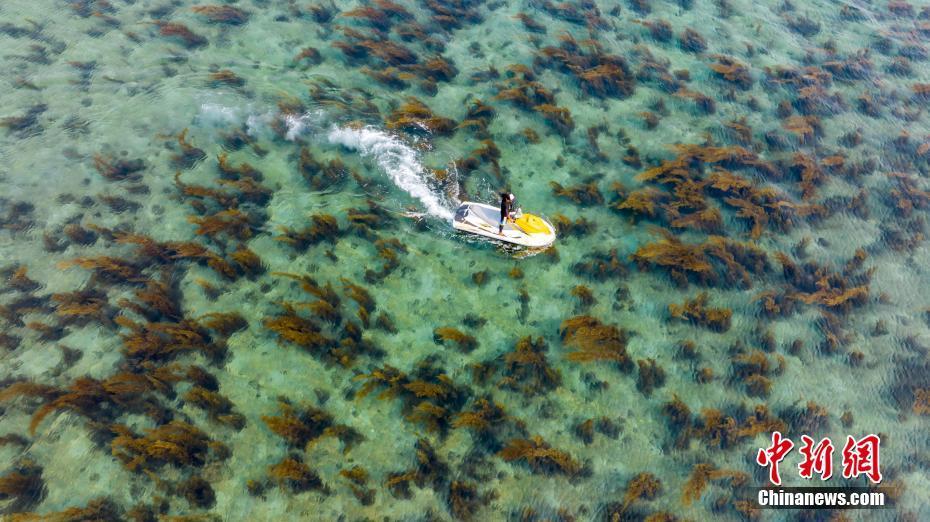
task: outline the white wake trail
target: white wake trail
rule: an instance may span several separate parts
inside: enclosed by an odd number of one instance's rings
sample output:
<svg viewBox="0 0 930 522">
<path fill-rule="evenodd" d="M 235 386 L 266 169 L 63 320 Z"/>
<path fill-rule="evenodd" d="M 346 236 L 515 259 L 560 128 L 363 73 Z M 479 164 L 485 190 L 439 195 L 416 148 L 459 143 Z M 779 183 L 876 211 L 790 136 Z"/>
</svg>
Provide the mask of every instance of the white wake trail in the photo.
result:
<svg viewBox="0 0 930 522">
<path fill-rule="evenodd" d="M 396 185 L 421 202 L 429 214 L 439 218 L 451 220 L 454 214 L 445 203 L 443 198 L 431 189 L 427 182 L 426 171 L 418 159 L 416 151 L 396 137 L 374 127 L 350 128 L 334 126 L 328 134 L 328 142 L 356 150 L 363 156 L 373 158 L 381 169 L 389 176 Z"/>
</svg>

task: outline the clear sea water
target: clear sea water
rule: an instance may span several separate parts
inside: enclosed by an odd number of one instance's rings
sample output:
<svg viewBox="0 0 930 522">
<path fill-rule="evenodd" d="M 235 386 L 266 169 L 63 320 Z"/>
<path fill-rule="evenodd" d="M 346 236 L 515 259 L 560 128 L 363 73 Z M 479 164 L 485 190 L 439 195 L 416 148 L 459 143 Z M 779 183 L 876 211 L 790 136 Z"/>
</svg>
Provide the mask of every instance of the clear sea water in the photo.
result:
<svg viewBox="0 0 930 522">
<path fill-rule="evenodd" d="M 113 519 L 330 520 L 734 520 L 930 520 L 927 357 L 930 281 L 926 232 L 930 131 L 927 112 L 929 9 L 917 2 L 654 1 L 407 1 L 376 3 L 246 0 L 207 5 L 185 0 L 4 0 L 0 6 L 0 268 L 6 281 L 0 289 L 0 383 L 7 391 L 28 381 L 50 387 L 36 394 L 0 393 L 0 511 L 12 520 L 83 520 L 82 508 Z M 689 503 L 683 493 L 697 463 L 746 474 L 747 485 L 763 485 L 767 474 L 753 460 L 771 433 L 766 429 L 716 448 L 706 433 L 681 446 L 664 410 L 676 396 L 688 406 L 697 432 L 702 409 L 718 409 L 742 426 L 761 403 L 798 443 L 801 434 L 832 438 L 838 454 L 847 435 L 881 434 L 883 482 L 896 493 L 891 510 L 831 512 L 747 511 L 732 480 L 720 473 Z M 822 209 L 818 217 L 798 210 L 788 227 L 771 222 L 753 235 L 751 221 L 706 184 L 698 188 L 721 218 L 715 230 L 670 226 L 671 187 L 640 175 L 676 156 L 674 144 L 741 146 L 774 168 L 768 171 L 725 162 L 691 167 L 704 180 L 719 166 L 776 195 L 785 207 Z M 448 222 L 459 200 L 494 202 L 502 190 L 515 192 L 524 210 L 592 225 L 582 233 L 563 232 L 552 251 L 528 252 L 454 234 Z M 754 245 L 768 256 L 769 270 L 751 276 L 751 287 L 723 283 L 728 269 L 715 264 L 720 282 L 679 284 L 667 269 L 633 261 L 636 250 L 661 239 L 660 227 L 691 245 L 716 235 Z M 34 414 L 88 377 L 104 382 L 118 374 L 149 375 L 162 366 L 182 374 L 193 364 L 208 371 L 240 422 L 224 422 L 191 399 L 192 378 L 139 392 L 161 417 L 109 389 L 82 406 L 63 400 L 29 430 Z M 285 274 L 307 275 L 338 293 L 341 317 L 323 331 L 369 347 L 349 362 L 281 339 L 267 324 L 286 313 L 283 304 L 318 301 Z M 227 348 L 221 357 L 184 349 L 142 363 L 127 352 L 128 321 L 176 324 L 183 317 L 203 325 L 212 313 L 239 313 L 247 326 L 212 339 Z M 124 426 L 140 439 L 171 419 L 194 426 L 216 443 L 205 462 L 176 462 L 153 453 L 135 470 L 119 457 L 115 426 Z M 161 242 L 197 242 L 226 258 L 243 245 L 259 256 L 265 270 L 229 279 L 198 259 L 157 259 L 142 255 L 111 231 L 134 232 Z M 414 410 L 423 398 L 406 388 L 393 397 L 359 393 L 366 375 L 391 366 L 413 379 L 427 362 L 448 383 L 438 430 Z M 610 362 L 578 362 L 560 324 L 582 314 L 627 331 L 632 371 Z M 223 210 L 215 198 L 185 195 L 179 183 L 228 191 L 251 220 L 246 234 L 199 235 L 196 220 Z M 526 336 L 541 338 L 557 384 L 535 387 L 508 374 L 507 357 Z M 599 64 L 562 65 L 545 54 L 560 45 L 568 56 L 622 57 L 630 90 L 587 88 L 581 78 Z M 538 436 L 585 468 L 573 474 L 502 457 L 502 445 Z M 869 291 L 846 310 L 803 300 L 825 273 L 842 274 Z M 524 107 L 501 94 L 524 78 L 572 114 L 573 130 L 561 132 L 541 115 L 539 99 Z M 720 332 L 672 317 L 669 307 L 708 291 L 708 307 L 731 309 L 730 328 Z M 316 407 L 331 416 L 306 421 L 313 436 L 291 445 L 270 428 L 284 401 L 297 411 Z M 180 314 L 152 318 L 132 306 L 146 279 L 170 282 Z M 252 178 L 218 170 L 220 156 L 232 167 L 247 163 L 259 171 L 268 201 L 248 201 L 222 180 Z M 733 360 L 758 349 L 770 363 L 768 390 L 752 394 Z M 495 421 L 489 435 L 453 424 L 483 399 L 499 403 L 509 417 Z M 101 256 L 128 259 L 140 275 L 117 282 L 68 261 Z M 301 248 L 285 240 L 323 215 L 334 216 L 340 233 Z M 653 219 L 611 207 L 643 187 L 663 192 Z M 99 313 L 74 318 L 55 295 L 82 290 L 98 292 Z M 304 489 L 272 469 L 288 457 L 305 464 L 321 483 Z M 413 97 L 452 126 L 442 133 L 420 114 L 404 125 L 400 111 Z M 660 481 L 658 491 L 623 505 L 631 479 L 646 471 Z M 794 297 L 795 311 L 772 317 L 761 310 L 767 290 Z M 613 249 L 620 267 L 595 277 L 577 266 Z M 570 189 L 592 183 L 603 199 L 574 201 L 555 193 L 553 182 Z M 647 394 L 636 362 L 653 359 L 665 377 Z M 799 156 L 813 161 L 821 177 L 806 196 L 799 179 Z M 776 257 L 781 252 L 807 270 L 807 288 L 799 288 Z M 729 81 L 710 67 L 730 58 L 745 66 L 743 80 Z M 435 337 L 444 326 L 474 337 L 471 351 Z M 362 285 L 375 301 L 365 322 L 348 283 Z M 786 485 L 800 485 L 797 450 L 781 464 Z M 466 121 L 477 99 L 494 110 L 484 126 Z M 115 180 L 104 176 L 108 167 L 139 160 L 141 168 Z M 689 50 L 679 41 L 688 28 L 700 33 L 706 48 Z M 714 100 L 713 113 L 682 95 L 698 92 Z M 331 435 L 333 424 L 354 429 L 355 444 Z M 371 205 L 376 209 L 371 227 L 352 226 Z M 363 484 L 340 474 L 359 466 L 368 472 Z M 179 136 L 200 151 L 179 160 Z M 842 271 L 860 248 L 866 255 L 861 267 Z M 424 65 L 437 56 L 449 63 L 451 72 Z M 681 356 L 684 341 L 694 342 L 696 357 Z M 409 471 L 406 492 L 391 480 Z M 194 476 L 210 485 L 191 495 Z M 305 304 L 293 313 L 309 319 L 314 313 Z M 33 476 L 23 493 L 16 474 Z M 578 433 L 593 418 L 593 437 Z M 827 485 L 867 484 L 834 478 Z"/>
</svg>

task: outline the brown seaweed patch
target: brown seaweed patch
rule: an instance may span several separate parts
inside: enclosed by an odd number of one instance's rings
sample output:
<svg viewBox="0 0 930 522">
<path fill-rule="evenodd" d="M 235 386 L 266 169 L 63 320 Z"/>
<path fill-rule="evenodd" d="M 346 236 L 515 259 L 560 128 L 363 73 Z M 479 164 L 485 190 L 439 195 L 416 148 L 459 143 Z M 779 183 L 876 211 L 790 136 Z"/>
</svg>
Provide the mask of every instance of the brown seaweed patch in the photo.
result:
<svg viewBox="0 0 930 522">
<path fill-rule="evenodd" d="M 91 288 L 81 290 L 69 293 L 60 293 L 52 294 L 51 298 L 56 304 L 56 313 L 65 324 L 72 324 L 83 325 L 93 320 L 107 326 L 114 326 L 112 319 L 117 311 L 109 305 L 107 295 L 102 291 Z"/>
<path fill-rule="evenodd" d="M 805 16 L 793 16 L 785 15 L 783 18 L 790 29 L 803 36 L 810 37 L 814 36 L 820 32 L 821 28 L 820 23 L 813 20 Z"/>
<path fill-rule="evenodd" d="M 803 145 L 812 143 L 817 138 L 823 135 L 824 130 L 819 117 L 812 115 L 795 115 L 787 118 L 782 124 L 783 128 L 797 137 L 799 144 Z M 799 154 L 796 157 L 796 162 L 806 157 Z M 803 160 L 804 161 L 813 161 L 808 159 Z"/>
<path fill-rule="evenodd" d="M 600 25 L 600 11 L 596 4 L 592 4 L 587 2 L 580 2 L 576 4 L 569 2 L 562 2 L 556 3 L 546 0 L 539 7 L 555 18 L 577 25 L 591 25 L 592 29 Z"/>
<path fill-rule="evenodd" d="M 156 394 L 169 394 L 172 384 L 180 379 L 172 367 L 158 367 L 144 373 L 119 373 L 102 381 L 87 377 L 79 378 L 70 387 L 61 390 L 28 383 L 16 383 L 0 393 L 2 399 L 20 395 L 37 396 L 46 401 L 33 415 L 29 429 L 33 433 L 45 416 L 58 410 L 65 409 L 81 415 L 93 421 L 101 419 L 106 421 L 120 408 L 133 412 L 144 413 L 157 421 L 166 420 L 167 413 L 164 408 L 157 400 Z"/>
<path fill-rule="evenodd" d="M 107 256 L 101 256 L 99 257 L 82 257 L 60 262 L 58 266 L 62 269 L 66 269 L 73 266 L 77 266 L 86 270 L 92 270 L 100 280 L 112 283 L 130 283 L 134 284 L 144 281 L 146 278 L 142 275 L 141 268 L 134 263 L 123 259 Z"/>
<path fill-rule="evenodd" d="M 914 398 L 913 400 L 912 411 L 919 415 L 930 415 L 930 389 L 926 388 L 915 388 L 913 392 Z"/>
<path fill-rule="evenodd" d="M 0 317 L 12 326 L 19 327 L 26 326 L 23 319 L 25 315 L 32 313 L 41 313 L 50 314 L 54 312 L 54 308 L 50 307 L 48 301 L 48 297 L 37 297 L 30 295 L 26 295 L 13 300 L 6 305 L 0 305 Z"/>
<path fill-rule="evenodd" d="M 299 230 L 295 230 L 284 227 L 281 227 L 282 235 L 275 239 L 289 244 L 298 251 L 303 252 L 309 247 L 325 241 L 330 243 L 335 244 L 342 232 L 339 227 L 338 221 L 334 216 L 326 214 L 317 214 L 310 217 L 311 224 L 306 228 Z"/>
<path fill-rule="evenodd" d="M 560 184 L 550 180 L 550 186 L 555 196 L 559 197 L 563 197 L 578 205 L 587 206 L 604 204 L 604 198 L 599 189 L 596 180 L 592 179 L 585 183 L 570 187 L 564 187 Z"/>
<path fill-rule="evenodd" d="M 432 12 L 431 21 L 446 31 L 450 31 L 461 28 L 468 24 L 475 24 L 482 21 L 482 17 L 477 8 L 479 4 L 469 0 L 450 2 L 442 2 L 435 0 L 426 0 L 425 5 Z"/>
<path fill-rule="evenodd" d="M 364 277 L 366 282 L 373 284 L 380 282 L 388 276 L 400 266 L 400 255 L 407 253 L 407 248 L 398 238 L 389 238 L 387 239 L 378 239 L 373 243 L 378 255 L 383 261 L 380 270 L 366 269 Z"/>
<path fill-rule="evenodd" d="M 212 23 L 216 23 L 230 25 L 241 25 L 246 23 L 249 18 L 249 13 L 236 7 L 228 5 L 198 5 L 191 8 L 193 12 L 204 17 Z"/>
<path fill-rule="evenodd" d="M 706 40 L 696 31 L 690 28 L 686 28 L 679 36 L 679 45 L 682 50 L 693 53 L 699 53 L 704 52 L 707 48 Z"/>
<path fill-rule="evenodd" d="M 583 310 L 589 308 L 598 302 L 590 288 L 584 285 L 577 285 L 570 291 L 571 295 L 577 299 L 578 299 L 578 307 Z"/>
<path fill-rule="evenodd" d="M 753 81 L 748 66 L 731 57 L 723 55 L 714 55 L 712 56 L 717 62 L 708 65 L 718 76 L 740 88 L 745 90 L 751 88 Z"/>
<path fill-rule="evenodd" d="M 245 79 L 239 76 L 229 69 L 223 69 L 210 73 L 208 76 L 208 85 L 215 88 L 220 86 L 239 87 L 244 86 L 246 82 Z"/>
<path fill-rule="evenodd" d="M 302 461 L 299 455 L 292 455 L 269 467 L 269 475 L 280 487 L 288 490 L 293 493 L 299 493 L 312 490 L 324 490 L 325 487 L 318 474 Z"/>
<path fill-rule="evenodd" d="M 450 470 L 448 464 L 442 461 L 437 453 L 428 440 L 421 438 L 415 443 L 416 463 L 414 467 L 405 471 L 389 473 L 384 485 L 395 498 L 411 498 L 410 483 L 416 484 L 418 488 L 430 487 L 438 493 L 443 491 L 444 485 L 448 483 Z"/>
<path fill-rule="evenodd" d="M 666 378 L 665 370 L 653 359 L 650 358 L 646 359 L 641 359 L 637 361 L 638 371 L 638 376 L 636 386 L 638 391 L 647 397 L 650 396 L 655 389 L 664 386 Z"/>
<path fill-rule="evenodd" d="M 669 430 L 674 437 L 674 445 L 679 448 L 686 448 L 691 438 L 697 438 L 710 447 L 724 449 L 732 449 L 744 441 L 749 440 L 762 433 L 768 433 L 772 431 L 787 432 L 789 423 L 771 414 L 764 404 L 759 404 L 751 411 L 747 411 L 743 405 L 738 407 L 735 416 L 726 414 L 720 410 L 709 408 L 703 409 L 697 418 L 692 418 L 691 412 L 687 405 L 675 395 L 672 401 L 665 404 L 662 411 L 667 418 Z"/>
<path fill-rule="evenodd" d="M 318 65 L 323 62 L 323 58 L 319 50 L 313 47 L 304 47 L 294 56 L 293 61 L 297 66 L 304 67 Z"/>
<path fill-rule="evenodd" d="M 451 327 L 437 327 L 433 333 L 433 342 L 440 345 L 448 341 L 456 346 L 458 350 L 464 353 L 468 353 L 475 349 L 478 345 L 477 339 L 473 336 L 466 334 L 455 328 Z"/>
<path fill-rule="evenodd" d="M 129 212 L 134 213 L 141 208 L 140 204 L 128 199 L 119 196 L 105 195 L 98 196 L 101 203 L 105 205 L 115 214 L 119 214 L 125 212 Z"/>
<path fill-rule="evenodd" d="M 780 414 L 785 420 L 790 428 L 790 433 L 801 434 L 817 434 L 824 433 L 830 430 L 830 416 L 828 410 L 823 406 L 812 401 L 808 401 L 804 406 L 794 405 L 785 409 Z"/>
<path fill-rule="evenodd" d="M 280 303 L 284 313 L 271 318 L 266 318 L 264 322 L 265 327 L 277 334 L 279 341 L 291 343 L 326 361 L 336 362 L 344 366 L 350 366 L 356 358 L 362 355 L 378 356 L 382 353 L 374 344 L 363 338 L 361 327 L 356 323 L 343 319 L 343 314 L 339 308 L 341 300 L 329 284 L 324 287 L 319 286 L 311 277 L 277 273 L 300 280 L 305 291 L 321 299 L 311 303 Z M 374 309 L 374 302 L 364 289 L 344 280 L 350 297 L 359 303 L 358 316 L 363 325 L 368 326 L 370 311 Z M 312 317 L 305 317 L 297 313 L 297 309 L 305 309 L 311 311 Z"/>
<path fill-rule="evenodd" d="M 595 40 L 586 40 L 581 44 L 566 34 L 560 37 L 561 43 L 559 47 L 544 47 L 534 60 L 537 65 L 557 70 L 575 77 L 582 91 L 585 95 L 603 98 L 609 97 L 624 98 L 633 94 L 635 87 L 635 79 L 625 59 L 618 55 L 607 54 Z"/>
<path fill-rule="evenodd" d="M 599 281 L 624 278 L 628 274 L 628 270 L 625 264 L 621 261 L 616 248 L 607 252 L 595 251 L 589 253 L 584 256 L 583 260 L 573 265 L 572 270 L 575 274 Z"/>
<path fill-rule="evenodd" d="M 405 68 L 415 73 L 421 78 L 425 80 L 426 85 L 423 90 L 429 90 L 431 84 L 438 82 L 449 82 L 458 75 L 458 71 L 453 62 L 441 56 L 437 55 L 417 64 L 408 66 Z"/>
<path fill-rule="evenodd" d="M 711 308 L 707 307 L 708 296 L 706 292 L 702 292 L 694 298 L 690 300 L 686 300 L 681 305 L 673 303 L 669 305 L 669 313 L 674 318 L 690 321 L 694 324 L 704 327 L 717 332 L 726 332 L 730 328 L 732 313 L 731 309 L 723 308 Z"/>
<path fill-rule="evenodd" d="M 546 27 L 542 24 L 534 19 L 531 15 L 522 12 L 515 15 L 514 14 L 514 18 L 519 20 L 528 31 L 534 33 L 538 33 L 542 34 L 546 33 Z"/>
<path fill-rule="evenodd" d="M 545 474 L 561 474 L 572 476 L 579 474 L 584 468 L 567 452 L 553 448 L 538 435 L 530 439 L 513 439 L 497 454 L 506 462 L 524 461 L 534 473 Z"/>
<path fill-rule="evenodd" d="M 364 384 L 357 393 L 357 398 L 362 399 L 376 389 L 384 388 L 378 397 L 384 399 L 395 397 L 402 401 L 405 417 L 408 421 L 421 424 L 429 431 L 436 431 L 444 435 L 452 423 L 453 417 L 462 407 L 467 399 L 467 390 L 456 385 L 449 376 L 433 366 L 430 360 L 426 360 L 418 364 L 413 374 L 409 375 L 389 365 L 374 369 L 371 373 L 358 376 L 355 380 L 365 380 Z"/>
<path fill-rule="evenodd" d="M 384 32 L 390 29 L 391 24 L 391 20 L 388 14 L 385 10 L 367 6 L 365 7 L 360 7 L 340 13 L 341 17 L 351 18 L 363 21 L 372 27 L 380 31 Z M 395 12 L 402 13 L 406 12 L 405 18 L 410 18 L 410 14 L 402 6 L 397 6 L 401 8 Z"/>
<path fill-rule="evenodd" d="M 176 169 L 189 169 L 206 157 L 206 153 L 201 149 L 194 146 L 187 139 L 187 134 L 188 130 L 186 127 L 177 137 L 177 142 L 180 149 L 179 153 L 172 156 L 172 162 Z"/>
<path fill-rule="evenodd" d="M 915 209 L 920 210 L 924 210 L 930 207 L 930 191 L 923 190 L 918 185 L 915 178 L 905 173 L 897 172 L 888 173 L 888 177 L 892 183 L 893 188 L 888 191 L 887 197 L 889 205 L 894 210 L 896 214 L 902 217 L 909 217 Z"/>
<path fill-rule="evenodd" d="M 144 436 L 138 436 L 125 426 L 116 424 L 111 427 L 115 435 L 111 443 L 112 453 L 129 471 L 153 471 L 166 464 L 178 467 L 201 467 L 211 461 L 224 456 L 213 441 L 200 429 L 184 422 L 175 420 L 167 424 L 148 430 Z"/>
<path fill-rule="evenodd" d="M 97 521 L 102 522 L 119 522 L 125 520 L 128 514 L 124 514 L 122 509 L 114 502 L 107 498 L 103 497 L 90 500 L 85 507 L 71 507 L 59 512 L 38 514 L 34 513 L 18 513 L 12 514 L 10 520 L 14 522 L 34 522 L 40 520 L 58 522 Z"/>
<path fill-rule="evenodd" d="M 22 339 L 19 337 L 5 333 L 0 333 L 0 349 L 7 351 L 13 351 L 17 349 Z"/>
<path fill-rule="evenodd" d="M 258 225 L 255 216 L 237 209 L 227 209 L 205 217 L 189 216 L 188 221 L 198 226 L 195 232 L 199 235 L 205 235 L 213 238 L 224 235 L 241 240 L 246 240 L 251 238 Z"/>
<path fill-rule="evenodd" d="M 716 285 L 722 277 L 727 285 L 738 284 L 744 288 L 751 287 L 753 274 L 759 275 L 769 270 L 768 259 L 764 251 L 752 244 L 735 242 L 719 236 L 712 236 L 702 244 L 687 244 L 663 230 L 659 230 L 662 239 L 640 247 L 630 258 L 642 269 L 652 266 L 658 266 L 666 269 L 673 280 L 681 287 L 687 287 L 689 280 L 694 279 L 705 285 Z"/>
<path fill-rule="evenodd" d="M 474 403 L 469 411 L 464 411 L 457 416 L 453 423 L 454 428 L 467 428 L 478 434 L 487 435 L 497 431 L 501 426 L 509 418 L 502 406 L 488 398 L 479 398 Z"/>
<path fill-rule="evenodd" d="M 654 474 L 647 472 L 641 472 L 634 476 L 627 484 L 622 504 L 611 510 L 614 517 L 618 518 L 637 502 L 644 500 L 653 500 L 662 492 L 662 486 L 660 481 Z"/>
<path fill-rule="evenodd" d="M 322 326 L 312 319 L 302 317 L 298 315 L 294 307 L 285 303 L 283 307 L 284 313 L 273 318 L 267 318 L 264 322 L 265 327 L 276 333 L 280 341 L 286 341 L 294 344 L 314 354 L 323 354 L 327 353 L 336 346 L 336 340 L 322 334 Z"/>
<path fill-rule="evenodd" d="M 613 325 L 602 324 L 600 320 L 590 316 L 576 316 L 562 322 L 560 326 L 560 335 L 565 346 L 575 347 L 576 351 L 567 354 L 567 359 L 576 362 L 592 362 L 605 361 L 615 363 L 620 370 L 626 372 L 632 370 L 633 364 L 626 351 L 626 343 L 628 339 L 628 332 Z"/>
<path fill-rule="evenodd" d="M 494 99 L 507 101 L 524 110 L 531 111 L 535 106 L 544 105 L 555 105 L 555 95 L 538 82 L 534 80 L 533 72 L 527 67 L 520 65 L 511 65 L 504 82 L 498 85 L 498 92 Z"/>
<path fill-rule="evenodd" d="M 412 73 L 406 72 L 394 67 L 389 67 L 381 69 L 372 69 L 364 66 L 360 71 L 375 80 L 384 85 L 397 90 L 405 89 L 409 87 L 409 82 L 416 79 L 416 75 Z"/>
<path fill-rule="evenodd" d="M 715 465 L 708 463 L 700 463 L 695 465 L 688 480 L 684 486 L 682 496 L 682 503 L 687 506 L 700 499 L 709 482 L 729 479 L 731 486 L 735 487 L 744 484 L 748 481 L 749 477 L 746 473 L 734 470 L 722 469 L 718 469 Z"/>
<path fill-rule="evenodd" d="M 331 160 L 327 163 L 315 160 L 309 148 L 304 146 L 300 150 L 298 161 L 298 168 L 304 178 L 313 190 L 324 190 L 345 181 L 347 170 L 343 163 L 337 159 Z"/>
<path fill-rule="evenodd" d="M 644 111 L 639 113 L 639 116 L 642 118 L 644 127 L 648 130 L 651 130 L 656 128 L 660 122 L 660 116 L 650 111 Z"/>
<path fill-rule="evenodd" d="M 230 262 L 237 268 L 237 272 L 250 277 L 254 277 L 263 274 L 266 269 L 260 256 L 243 244 L 230 254 Z"/>
<path fill-rule="evenodd" d="M 375 231 L 390 228 L 394 225 L 396 218 L 389 212 L 372 200 L 367 200 L 367 208 L 353 209 L 348 209 L 346 217 L 350 229 L 360 236 L 368 239 L 372 241 L 376 240 L 378 236 Z"/>
<path fill-rule="evenodd" d="M 388 129 L 405 131 L 414 134 L 426 133 L 432 135 L 448 135 L 454 132 L 456 128 L 455 120 L 435 115 L 429 107 L 416 98 L 411 97 L 387 118 L 386 125 Z"/>
<path fill-rule="evenodd" d="M 782 374 L 785 364 L 785 359 L 780 355 L 775 356 L 776 364 L 773 365 L 765 353 L 758 350 L 737 354 L 731 359 L 733 377 L 742 381 L 748 395 L 766 398 L 769 394 L 771 386 L 770 376 Z"/>
<path fill-rule="evenodd" d="M 189 49 L 193 49 L 205 46 L 210 42 L 206 38 L 190 30 L 186 25 L 176 22 L 166 22 L 158 21 L 154 23 L 159 27 L 159 34 L 164 37 L 171 39 L 180 43 Z"/>
<path fill-rule="evenodd" d="M 595 231 L 596 227 L 595 223 L 583 217 L 576 218 L 574 222 L 567 217 L 561 214 L 557 214 L 551 219 L 556 229 L 556 233 L 560 236 L 568 236 L 583 237 Z"/>
<path fill-rule="evenodd" d="M 714 114 L 716 111 L 716 102 L 710 97 L 700 92 L 682 87 L 674 93 L 676 97 L 693 101 L 696 107 L 701 110 L 704 114 Z"/>
<path fill-rule="evenodd" d="M 8 230 L 14 235 L 18 232 L 23 232 L 28 230 L 35 226 L 36 222 L 33 215 L 35 208 L 34 204 L 24 201 L 13 202 L 0 197 L 0 230 Z"/>
<path fill-rule="evenodd" d="M 464 521 L 473 519 L 478 511 L 495 497 L 494 491 L 482 495 L 478 490 L 478 486 L 474 483 L 461 480 L 454 480 L 450 482 L 446 504 L 454 519 Z"/>
<path fill-rule="evenodd" d="M 193 476 L 178 485 L 178 493 L 186 499 L 191 507 L 206 509 L 212 508 L 215 503 L 215 493 L 209 482 L 199 476 Z"/>
<path fill-rule="evenodd" d="M 668 195 L 664 192 L 652 187 L 646 187 L 626 193 L 622 186 L 616 185 L 612 188 L 616 195 L 615 199 L 609 204 L 610 208 L 630 216 L 635 220 L 643 218 L 650 219 L 656 219 L 658 210 L 662 209 L 668 200 Z"/>
<path fill-rule="evenodd" d="M 187 391 L 183 397 L 184 401 L 203 410 L 208 413 L 211 419 L 220 423 L 227 425 L 236 429 L 241 429 L 245 423 L 245 417 L 234 410 L 234 405 L 228 398 L 215 391 L 199 386 L 193 386 Z"/>
<path fill-rule="evenodd" d="M 0 476 L 0 499 L 6 503 L 4 511 L 8 513 L 24 511 L 38 504 L 45 498 L 46 492 L 45 482 L 42 477 L 43 468 L 28 458 L 20 458 L 6 474 Z"/>
<path fill-rule="evenodd" d="M 14 265 L 0 269 L 0 276 L 6 281 L 6 288 L 15 291 L 23 293 L 30 293 L 37 289 L 41 288 L 41 284 L 29 278 L 27 274 L 29 268 L 24 265 Z M 0 293 L 7 290 L 5 289 Z"/>
<path fill-rule="evenodd" d="M 786 297 L 811 305 L 818 305 L 831 312 L 847 313 L 856 307 L 862 306 L 868 302 L 870 281 L 874 268 L 862 272 L 861 268 L 868 256 L 864 249 L 858 249 L 851 260 L 847 263 L 842 272 L 834 272 L 813 262 L 808 262 L 799 266 L 784 253 L 777 253 L 776 257 L 781 265 L 784 278 L 794 289 L 786 293 Z"/>
<path fill-rule="evenodd" d="M 194 351 L 199 351 L 210 357 L 220 357 L 225 351 L 225 346 L 223 342 L 214 340 L 206 329 L 194 320 L 188 319 L 183 319 L 177 322 L 161 322 L 137 323 L 124 316 L 119 316 L 114 320 L 129 331 L 122 336 L 124 354 L 131 360 L 141 361 L 150 360 L 163 360 L 170 359 L 179 354 Z"/>
<path fill-rule="evenodd" d="M 145 162 L 141 159 L 134 159 L 130 160 L 107 157 L 97 153 L 94 157 L 94 165 L 97 171 L 106 179 L 110 181 L 137 181 L 141 180 L 142 176 L 141 172 L 146 168 Z"/>
<path fill-rule="evenodd" d="M 166 320 L 173 321 L 180 321 L 183 317 L 180 293 L 174 280 L 168 279 L 162 281 L 151 279 L 145 282 L 145 288 L 134 292 L 135 300 L 121 299 L 118 303 L 122 308 L 130 310 L 150 321 Z"/>
<path fill-rule="evenodd" d="M 0 118 L 0 128 L 5 128 L 18 137 L 23 138 L 41 133 L 44 130 L 39 122 L 39 116 L 46 112 L 49 107 L 45 104 L 40 103 L 32 106 L 21 116 L 12 116 Z"/>
<path fill-rule="evenodd" d="M 368 482 L 369 475 L 367 470 L 359 465 L 348 469 L 343 469 L 339 471 L 340 476 L 348 480 L 349 482 L 348 486 L 360 503 L 365 506 L 373 504 L 375 499 L 376 490 L 372 488 L 365 488 Z"/>
<path fill-rule="evenodd" d="M 562 379 L 558 370 L 550 366 L 546 354 L 548 350 L 548 345 L 542 337 L 533 339 L 530 335 L 519 340 L 512 351 L 506 353 L 503 357 L 503 366 L 500 370 L 502 377 L 498 383 L 501 387 L 520 392 L 529 397 L 552 390 L 561 385 Z"/>
<path fill-rule="evenodd" d="M 188 203 L 197 211 L 201 213 L 207 213 L 207 208 L 206 201 L 211 200 L 224 209 L 233 209 L 239 207 L 238 195 L 210 187 L 186 184 L 180 181 L 180 172 L 177 172 L 174 177 L 176 186 L 180 189 L 181 193 L 188 198 Z"/>
<path fill-rule="evenodd" d="M 92 230 L 84 227 L 76 223 L 72 223 L 65 226 L 63 229 L 64 234 L 72 244 L 77 244 L 83 246 L 89 246 L 95 244 L 98 238 L 98 234 Z"/>
<path fill-rule="evenodd" d="M 336 423 L 333 415 L 322 409 L 307 405 L 297 408 L 285 402 L 281 402 L 278 407 L 282 413 L 278 416 L 262 416 L 262 419 L 273 432 L 284 439 L 289 446 L 298 449 L 306 449 L 323 437 L 335 437 L 343 443 L 343 452 L 348 452 L 357 443 L 364 438 L 357 431 L 346 425 Z"/>
<path fill-rule="evenodd" d="M 551 104 L 534 105 L 533 110 L 539 114 L 548 124 L 562 136 L 566 137 L 571 133 L 574 128 L 574 122 L 569 109 Z"/>
</svg>

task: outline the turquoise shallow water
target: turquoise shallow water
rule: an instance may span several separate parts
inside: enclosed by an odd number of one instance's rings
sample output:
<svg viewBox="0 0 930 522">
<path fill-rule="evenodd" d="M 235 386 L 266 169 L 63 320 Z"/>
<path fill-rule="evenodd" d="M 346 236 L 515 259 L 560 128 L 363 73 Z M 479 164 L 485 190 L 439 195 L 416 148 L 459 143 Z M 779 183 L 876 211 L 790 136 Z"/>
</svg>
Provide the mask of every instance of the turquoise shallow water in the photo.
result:
<svg viewBox="0 0 930 522">
<path fill-rule="evenodd" d="M 930 517 L 927 487 L 928 342 L 926 244 L 929 75 L 926 68 L 930 10 L 903 2 L 481 2 L 331 3 L 249 0 L 212 5 L 181 1 L 81 0 L 69 3 L 6 1 L 0 5 L 0 82 L 0 328 L 0 511 L 11 520 L 155 519 L 204 520 L 741 520 L 924 520 Z M 831 437 L 839 452 L 847 435 L 881 434 L 881 468 L 894 503 L 890 510 L 834 512 L 752 511 L 738 485 L 762 485 L 767 475 L 753 460 L 776 427 L 791 436 Z M 454 234 L 447 221 L 459 200 L 493 201 L 506 188 L 516 193 L 523 208 L 562 223 L 555 249 L 527 252 Z M 676 316 L 676 307 L 704 293 L 708 315 Z M 797 450 L 781 464 L 786 485 L 800 485 Z M 866 485 L 834 477 L 827 485 Z"/>
</svg>

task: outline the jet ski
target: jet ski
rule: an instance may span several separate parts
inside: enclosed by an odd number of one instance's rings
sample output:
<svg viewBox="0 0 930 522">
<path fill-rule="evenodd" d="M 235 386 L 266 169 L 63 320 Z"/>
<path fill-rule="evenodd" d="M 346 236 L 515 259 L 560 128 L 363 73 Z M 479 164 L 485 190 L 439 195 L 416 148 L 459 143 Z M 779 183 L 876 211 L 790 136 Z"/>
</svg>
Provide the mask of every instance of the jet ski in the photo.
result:
<svg viewBox="0 0 930 522">
<path fill-rule="evenodd" d="M 508 220 L 504 225 L 502 233 L 498 233 L 500 218 L 500 207 L 474 202 L 463 202 L 457 209 L 454 215 L 452 223 L 454 229 L 522 246 L 534 248 L 542 248 L 550 246 L 556 239 L 555 227 L 544 218 L 535 215 L 523 213 L 518 209 L 512 220 Z"/>
</svg>

